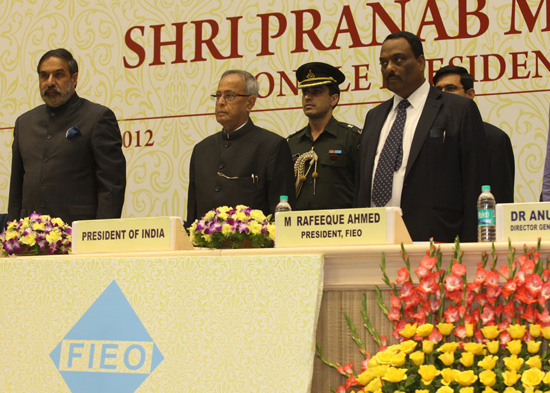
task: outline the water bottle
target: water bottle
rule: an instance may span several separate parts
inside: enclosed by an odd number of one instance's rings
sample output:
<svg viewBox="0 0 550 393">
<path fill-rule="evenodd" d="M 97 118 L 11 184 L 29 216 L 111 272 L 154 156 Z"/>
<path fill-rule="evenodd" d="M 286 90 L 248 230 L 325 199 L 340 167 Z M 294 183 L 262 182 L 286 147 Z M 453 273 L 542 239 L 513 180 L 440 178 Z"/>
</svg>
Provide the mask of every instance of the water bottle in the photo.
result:
<svg viewBox="0 0 550 393">
<path fill-rule="evenodd" d="M 280 197 L 280 201 L 277 205 L 275 209 L 275 212 L 283 212 L 290 211 L 292 210 L 290 205 L 288 202 L 288 196 L 284 195 L 281 195 Z"/>
<path fill-rule="evenodd" d="M 479 197 L 477 202 L 478 220 L 478 242 L 488 242 L 495 241 L 496 237 L 496 232 L 495 207 L 496 203 L 494 197 L 490 191 L 490 186 L 485 184 L 482 188 L 482 192 Z"/>
</svg>

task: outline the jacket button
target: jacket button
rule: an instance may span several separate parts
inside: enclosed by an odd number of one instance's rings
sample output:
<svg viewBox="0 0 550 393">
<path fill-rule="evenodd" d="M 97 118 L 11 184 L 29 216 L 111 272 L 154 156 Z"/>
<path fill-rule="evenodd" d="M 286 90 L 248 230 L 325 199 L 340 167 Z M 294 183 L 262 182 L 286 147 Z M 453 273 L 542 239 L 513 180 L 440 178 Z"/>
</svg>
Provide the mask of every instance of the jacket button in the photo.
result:
<svg viewBox="0 0 550 393">
<path fill-rule="evenodd" d="M 219 192 L 220 190 L 220 186 L 216 186 L 214 190 L 216 191 L 214 192 Z"/>
</svg>

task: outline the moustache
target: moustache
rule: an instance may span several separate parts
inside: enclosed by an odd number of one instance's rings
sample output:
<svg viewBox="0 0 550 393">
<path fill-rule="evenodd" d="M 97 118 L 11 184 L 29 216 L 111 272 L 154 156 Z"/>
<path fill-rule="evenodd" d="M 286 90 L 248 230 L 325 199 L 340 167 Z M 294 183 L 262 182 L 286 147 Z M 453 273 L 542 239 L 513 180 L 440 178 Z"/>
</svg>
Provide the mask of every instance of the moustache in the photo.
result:
<svg viewBox="0 0 550 393">
<path fill-rule="evenodd" d="M 58 88 L 52 87 L 50 87 L 45 89 L 44 88 L 43 93 L 44 95 L 50 92 L 55 92 L 53 93 L 61 94 L 61 92 Z"/>
</svg>

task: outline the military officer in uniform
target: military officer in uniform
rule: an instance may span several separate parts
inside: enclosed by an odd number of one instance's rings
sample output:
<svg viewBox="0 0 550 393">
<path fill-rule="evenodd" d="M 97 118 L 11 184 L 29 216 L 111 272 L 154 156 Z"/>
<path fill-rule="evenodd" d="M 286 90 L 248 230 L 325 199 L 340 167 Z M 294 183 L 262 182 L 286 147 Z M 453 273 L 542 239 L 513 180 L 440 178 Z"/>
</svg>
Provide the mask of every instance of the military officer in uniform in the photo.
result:
<svg viewBox="0 0 550 393">
<path fill-rule="evenodd" d="M 298 88 L 302 90 L 302 106 L 304 113 L 308 118 L 308 125 L 287 138 L 293 156 L 296 186 L 296 210 L 307 210 L 349 208 L 353 207 L 355 170 L 359 143 L 361 138 L 361 129 L 352 125 L 337 121 L 333 116 L 333 111 L 340 99 L 339 85 L 345 80 L 345 76 L 340 70 L 326 63 L 312 62 L 300 66 L 296 72 L 298 83 Z"/>
</svg>

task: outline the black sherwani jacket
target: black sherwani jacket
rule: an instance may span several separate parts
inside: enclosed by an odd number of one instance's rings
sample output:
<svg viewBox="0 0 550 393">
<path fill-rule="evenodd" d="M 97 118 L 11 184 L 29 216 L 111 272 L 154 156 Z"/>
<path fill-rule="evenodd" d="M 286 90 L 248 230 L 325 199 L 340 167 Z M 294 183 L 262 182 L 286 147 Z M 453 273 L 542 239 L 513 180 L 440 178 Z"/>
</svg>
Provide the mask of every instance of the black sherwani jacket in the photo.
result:
<svg viewBox="0 0 550 393">
<path fill-rule="evenodd" d="M 261 210 L 267 215 L 273 213 L 281 195 L 287 195 L 291 206 L 295 207 L 295 195 L 293 165 L 290 149 L 286 139 L 272 132 L 256 126 L 249 120 L 241 129 L 228 133 L 222 131 L 205 138 L 194 147 L 190 162 L 188 200 L 186 226 L 190 225 L 210 210 L 222 206 L 236 206 L 240 204 Z"/>
<path fill-rule="evenodd" d="M 73 220 L 109 218 L 120 218 L 123 205 L 126 182 L 126 162 L 121 147 L 121 135 L 115 115 L 109 108 L 86 100 L 74 93 L 66 103 L 56 109 L 41 105 L 20 116 L 16 121 L 12 149 L 12 163 L 8 213 L 10 220 L 19 219 L 30 215 L 35 212 L 61 218 L 70 225 Z M 66 133 L 73 127 L 72 133 Z"/>
</svg>

